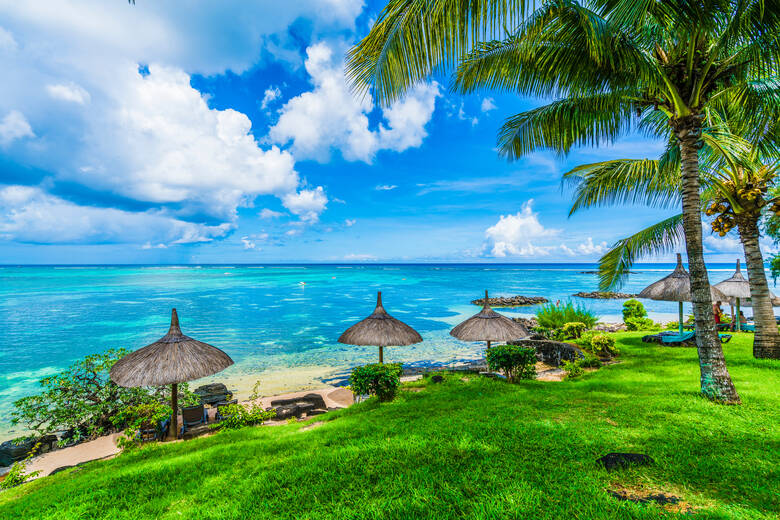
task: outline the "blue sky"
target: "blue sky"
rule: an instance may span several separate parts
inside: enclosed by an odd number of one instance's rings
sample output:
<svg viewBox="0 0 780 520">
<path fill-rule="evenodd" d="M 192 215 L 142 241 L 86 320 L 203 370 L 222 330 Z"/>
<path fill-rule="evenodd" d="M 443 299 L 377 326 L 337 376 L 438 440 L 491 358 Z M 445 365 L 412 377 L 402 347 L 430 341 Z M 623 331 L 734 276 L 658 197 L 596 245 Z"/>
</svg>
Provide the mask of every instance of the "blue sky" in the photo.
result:
<svg viewBox="0 0 780 520">
<path fill-rule="evenodd" d="M 662 144 L 633 134 L 609 147 L 581 149 L 564 158 L 541 152 L 510 164 L 496 155 L 495 133 L 506 117 L 544 102 L 491 91 L 464 97 L 448 92 L 447 78 L 431 78 L 394 106 L 383 109 L 350 95 L 343 77 L 343 52 L 367 32 L 383 3 L 358 0 L 301 0 L 294 2 L 192 1 L 182 5 L 138 0 L 135 6 L 97 0 L 14 2 L 0 0 L 0 60 L 5 76 L 0 88 L 0 263 L 146 263 L 452 261 L 593 262 L 613 241 L 673 213 L 638 207 L 590 210 L 567 218 L 571 194 L 561 189 L 560 175 L 577 164 L 621 157 L 654 157 Z M 730 261 L 741 251 L 735 236 L 720 239 L 707 234 L 704 243 L 711 260 Z"/>
</svg>

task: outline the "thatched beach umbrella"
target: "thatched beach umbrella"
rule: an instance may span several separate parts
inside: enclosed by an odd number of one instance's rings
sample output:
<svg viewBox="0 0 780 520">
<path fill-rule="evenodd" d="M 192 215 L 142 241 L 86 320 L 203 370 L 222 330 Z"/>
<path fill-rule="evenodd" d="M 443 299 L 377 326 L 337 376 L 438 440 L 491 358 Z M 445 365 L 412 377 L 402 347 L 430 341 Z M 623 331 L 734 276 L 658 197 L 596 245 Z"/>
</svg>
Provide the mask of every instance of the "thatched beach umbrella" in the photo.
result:
<svg viewBox="0 0 780 520">
<path fill-rule="evenodd" d="M 166 386 L 170 384 L 172 388 L 171 404 L 173 411 L 169 438 L 176 438 L 178 427 L 178 394 L 177 384 L 211 375 L 221 371 L 233 364 L 233 360 L 222 350 L 184 335 L 180 328 L 176 309 L 173 309 L 170 328 L 167 334 L 155 342 L 125 356 L 114 364 L 110 372 L 111 379 L 117 384 L 124 387 Z"/>
<path fill-rule="evenodd" d="M 741 272 L 740 260 L 736 260 L 736 271 L 731 277 L 713 286 L 728 297 L 736 302 L 736 330 L 741 331 L 741 325 L 739 317 L 740 313 L 740 300 L 748 299 L 751 297 L 749 281 L 744 278 Z"/>
<path fill-rule="evenodd" d="M 492 341 L 500 341 L 505 342 L 519 339 L 529 336 L 528 332 L 524 326 L 492 310 L 489 304 L 488 292 L 486 289 L 483 307 L 481 311 L 458 325 L 450 331 L 451 335 L 463 341 L 486 341 L 488 350 Z"/>
<path fill-rule="evenodd" d="M 377 296 L 377 302 L 375 310 L 371 315 L 347 329 L 338 339 L 338 343 L 361 346 L 379 346 L 379 363 L 383 363 L 383 347 L 388 346 L 406 346 L 421 342 L 422 338 L 419 333 L 409 326 L 389 315 L 385 310 L 382 303 L 381 290 Z"/>
<path fill-rule="evenodd" d="M 682 265 L 681 254 L 677 253 L 677 265 L 674 271 L 669 275 L 643 289 L 639 294 L 639 298 L 646 298 L 661 301 L 675 301 L 679 303 L 679 331 L 682 336 L 683 332 L 683 302 L 689 302 L 692 300 L 690 288 L 690 277 L 688 273 Z M 727 301 L 728 299 L 722 292 L 711 286 L 711 296 L 714 301 Z"/>
</svg>

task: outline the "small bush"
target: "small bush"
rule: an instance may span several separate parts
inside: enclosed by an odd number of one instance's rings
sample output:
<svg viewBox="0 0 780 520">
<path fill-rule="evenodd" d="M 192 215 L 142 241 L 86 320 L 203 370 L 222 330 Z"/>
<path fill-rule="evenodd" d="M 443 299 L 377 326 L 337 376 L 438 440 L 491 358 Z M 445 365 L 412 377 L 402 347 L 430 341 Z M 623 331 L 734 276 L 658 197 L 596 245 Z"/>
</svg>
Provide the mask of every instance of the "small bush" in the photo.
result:
<svg viewBox="0 0 780 520">
<path fill-rule="evenodd" d="M 599 368 L 603 365 L 598 357 L 590 353 L 586 353 L 585 358 L 577 361 L 583 368 Z"/>
<path fill-rule="evenodd" d="M 654 322 L 649 318 L 630 318 L 625 319 L 626 327 L 627 331 L 652 331 L 659 330 L 660 326 Z"/>
<path fill-rule="evenodd" d="M 353 368 L 350 378 L 350 386 L 354 394 L 359 395 L 369 394 L 377 396 L 380 401 L 389 401 L 393 399 L 397 393 L 400 383 L 400 376 L 402 372 L 401 364 L 397 363 L 390 364 L 370 364 Z"/>
<path fill-rule="evenodd" d="M 573 362 L 564 360 L 562 364 L 563 368 L 567 375 L 566 376 L 567 379 L 572 379 L 583 375 L 584 370 L 579 360 Z"/>
<path fill-rule="evenodd" d="M 535 369 L 536 359 L 535 349 L 514 345 L 497 345 L 488 350 L 486 354 L 486 359 L 488 367 L 494 371 L 502 371 L 506 376 L 508 381 L 513 382 L 524 379 L 531 379 L 535 378 L 536 373 Z"/>
<path fill-rule="evenodd" d="M 600 334 L 592 337 L 591 340 L 591 353 L 599 355 L 605 355 L 612 356 L 617 354 L 618 350 L 615 345 L 615 338 L 606 334 Z"/>
<path fill-rule="evenodd" d="M 220 407 L 220 413 L 223 419 L 211 427 L 215 429 L 238 429 L 250 426 L 260 425 L 267 420 L 275 417 L 277 411 L 273 410 L 266 411 L 256 404 L 252 404 L 250 408 L 242 404 L 233 404 Z"/>
<path fill-rule="evenodd" d="M 167 405 L 155 402 L 131 406 L 126 408 L 117 415 L 111 419 L 113 423 L 118 429 L 125 428 L 123 436 L 118 440 L 117 445 L 124 450 L 138 446 L 143 440 L 141 430 L 160 430 L 160 423 L 168 418 L 172 415 L 172 409 Z"/>
<path fill-rule="evenodd" d="M 38 470 L 30 473 L 26 473 L 27 466 L 41 446 L 41 442 L 37 442 L 24 459 L 16 462 L 12 465 L 4 480 L 0 481 L 0 489 L 8 489 L 14 487 L 23 483 L 29 479 L 38 475 L 42 471 Z"/>
<path fill-rule="evenodd" d="M 624 322 L 628 323 L 628 319 L 633 318 L 643 318 L 647 316 L 647 313 L 642 303 L 635 299 L 630 299 L 623 303 L 623 308 L 622 312 L 624 320 Z"/>
<path fill-rule="evenodd" d="M 592 328 L 598 322 L 598 317 L 581 305 L 568 302 L 562 305 L 557 305 L 550 303 L 544 305 L 538 310 L 536 315 L 537 321 L 541 327 L 553 329 L 561 329 L 566 323 L 573 322 L 580 322 L 585 324 L 587 328 Z"/>
<path fill-rule="evenodd" d="M 586 329 L 586 325 L 581 322 L 570 322 L 563 325 L 562 331 L 567 338 L 574 339 L 580 338 Z"/>
<path fill-rule="evenodd" d="M 671 329 L 675 329 L 679 328 L 679 321 L 671 321 L 666 324 L 666 328 Z"/>
</svg>

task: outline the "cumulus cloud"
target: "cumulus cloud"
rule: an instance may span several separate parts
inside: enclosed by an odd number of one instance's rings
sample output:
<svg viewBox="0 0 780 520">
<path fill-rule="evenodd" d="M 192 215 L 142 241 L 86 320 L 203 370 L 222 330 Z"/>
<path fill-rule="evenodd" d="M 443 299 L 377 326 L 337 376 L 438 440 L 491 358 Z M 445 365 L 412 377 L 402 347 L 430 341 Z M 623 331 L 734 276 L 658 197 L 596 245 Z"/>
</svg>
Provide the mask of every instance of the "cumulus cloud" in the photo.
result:
<svg viewBox="0 0 780 520">
<path fill-rule="evenodd" d="M 397 188 L 399 186 L 395 185 L 377 185 L 374 189 L 378 191 L 389 191 Z"/>
<path fill-rule="evenodd" d="M 81 206 L 51 195 L 36 187 L 11 185 L 0 187 L 0 238 L 31 243 L 73 244 L 90 242 L 105 243 L 147 243 L 150 247 L 163 247 L 167 244 L 183 244 L 205 242 L 224 237 L 233 227 L 228 223 L 212 226 L 183 221 L 155 211 L 136 213 L 110 208 Z"/>
<path fill-rule="evenodd" d="M 320 213 L 326 208 L 328 200 L 322 187 L 319 186 L 314 189 L 303 189 L 296 193 L 291 193 L 284 196 L 282 200 L 284 206 L 292 213 L 298 216 L 303 222 L 317 222 Z"/>
<path fill-rule="evenodd" d="M 494 99 L 490 97 L 485 97 L 487 98 L 483 98 L 481 105 L 481 110 L 483 113 L 487 113 L 491 111 L 496 109 L 497 107 L 494 102 Z"/>
<path fill-rule="evenodd" d="M 154 249 L 166 249 L 167 247 L 165 244 L 161 243 L 153 245 L 151 242 L 147 242 L 141 246 L 141 249 L 145 250 Z"/>
<path fill-rule="evenodd" d="M 345 222 L 345 226 L 348 227 L 352 227 L 356 222 L 356 220 L 354 219 L 346 219 Z"/>
<path fill-rule="evenodd" d="M 77 84 L 71 82 L 67 84 L 53 84 L 47 85 L 46 89 L 51 97 L 60 100 L 79 104 L 83 105 L 89 102 L 91 98 L 88 92 Z"/>
<path fill-rule="evenodd" d="M 344 256 L 343 259 L 349 261 L 356 261 L 360 262 L 365 261 L 373 261 L 378 260 L 376 256 L 369 254 L 358 254 L 352 253 Z"/>
<path fill-rule="evenodd" d="M 436 98 L 441 94 L 437 83 L 419 85 L 412 89 L 406 97 L 382 111 L 383 120 L 375 131 L 370 128 L 368 114 L 374 109 L 369 99 L 358 99 L 349 91 L 343 71 L 343 49 L 321 42 L 307 48 L 305 68 L 311 79 L 314 89 L 291 99 L 281 108 L 279 121 L 270 129 L 269 136 L 273 142 L 283 145 L 291 142 L 291 150 L 297 159 L 328 160 L 331 149 L 338 149 L 344 158 L 351 161 L 359 160 L 370 163 L 379 150 L 402 151 L 411 147 L 418 147 L 427 135 L 425 127 L 434 112 Z"/>
<path fill-rule="evenodd" d="M 533 212 L 533 199 L 525 203 L 519 213 L 500 216 L 499 221 L 485 231 L 486 241 L 485 247 L 491 255 L 496 257 L 519 256 L 525 257 L 534 256 L 546 256 L 550 254 L 550 247 L 540 246 L 535 245 L 532 241 L 536 239 L 546 239 L 559 234 L 561 230 L 549 229 L 545 228 L 539 220 L 538 213 Z"/>
<path fill-rule="evenodd" d="M 708 252 L 716 252 L 720 253 L 733 252 L 737 252 L 741 253 L 743 250 L 741 243 L 737 237 L 735 236 L 728 235 L 724 237 L 715 236 L 710 234 L 705 236 L 703 239 L 703 244 Z"/>
<path fill-rule="evenodd" d="M 0 26 L 0 50 L 5 51 L 14 51 L 17 49 L 18 45 L 15 39 L 11 33 L 7 30 Z"/>
<path fill-rule="evenodd" d="M 241 241 L 245 250 L 251 250 L 256 248 L 256 246 L 255 242 L 251 241 L 249 237 L 244 235 L 241 239 Z"/>
<path fill-rule="evenodd" d="M 608 249 L 606 241 L 602 241 L 602 242 L 598 244 L 594 244 L 592 237 L 588 237 L 587 241 L 578 245 L 576 250 L 580 253 L 584 255 L 602 254 Z"/>
<path fill-rule="evenodd" d="M 5 146 L 18 139 L 35 136 L 29 123 L 23 114 L 16 110 L 11 110 L 0 121 L 0 145 Z"/>
</svg>

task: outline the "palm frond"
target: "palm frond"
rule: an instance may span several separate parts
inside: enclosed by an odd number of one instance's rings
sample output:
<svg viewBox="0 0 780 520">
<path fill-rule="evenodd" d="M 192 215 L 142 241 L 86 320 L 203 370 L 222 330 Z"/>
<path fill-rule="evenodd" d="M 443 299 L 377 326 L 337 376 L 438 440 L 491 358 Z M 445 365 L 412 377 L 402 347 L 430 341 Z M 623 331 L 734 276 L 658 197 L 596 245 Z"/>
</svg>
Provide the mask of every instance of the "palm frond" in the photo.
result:
<svg viewBox="0 0 780 520">
<path fill-rule="evenodd" d="M 599 286 L 601 290 L 612 290 L 619 289 L 625 282 L 629 270 L 638 259 L 644 256 L 661 254 L 671 252 L 684 241 L 684 233 L 682 223 L 682 213 L 661 221 L 630 236 L 619 240 L 599 259 Z"/>
<path fill-rule="evenodd" d="M 346 76 L 355 93 L 366 95 L 371 89 L 376 100 L 383 105 L 389 104 L 401 97 L 411 86 L 444 67 L 457 65 L 476 44 L 495 37 L 504 32 L 505 27 L 516 27 L 522 21 L 530 2 L 526 0 L 390 0 L 368 34 L 347 53 Z"/>
</svg>

